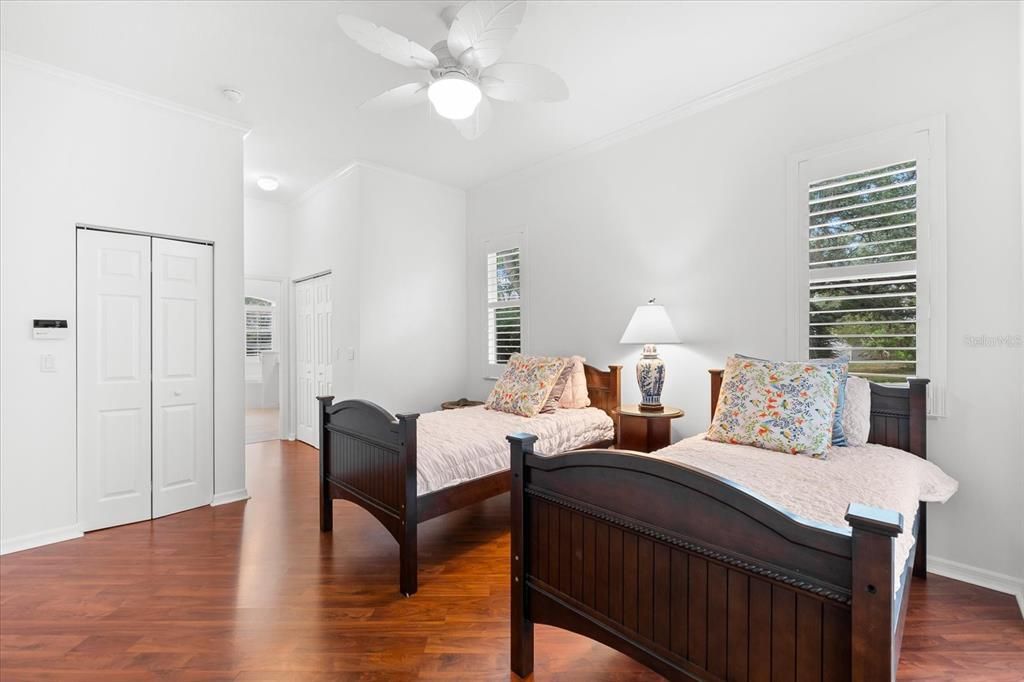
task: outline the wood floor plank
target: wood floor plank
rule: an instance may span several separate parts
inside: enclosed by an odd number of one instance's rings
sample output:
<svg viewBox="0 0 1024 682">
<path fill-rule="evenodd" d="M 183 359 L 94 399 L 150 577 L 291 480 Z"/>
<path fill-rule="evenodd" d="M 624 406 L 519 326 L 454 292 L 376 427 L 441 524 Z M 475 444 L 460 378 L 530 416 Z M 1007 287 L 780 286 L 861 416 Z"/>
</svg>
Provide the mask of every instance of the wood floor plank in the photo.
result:
<svg viewBox="0 0 1024 682">
<path fill-rule="evenodd" d="M 273 441 L 247 446 L 249 502 L 193 510 L 156 520 L 87 534 L 84 538 L 0 557 L 0 679 L 5 680 L 367 680 L 509 680 L 509 501 L 506 495 L 428 522 L 420 526 L 420 591 L 410 599 L 397 592 L 398 546 L 369 514 L 346 502 L 335 502 L 333 534 L 319 533 L 315 450 L 299 443 Z M 913 583 L 898 680 L 1019 681 L 1024 665 L 1024 623 L 1013 597 L 935 576 Z M 596 642 L 549 627 L 536 627 L 536 679 L 649 682 L 661 678 L 626 657 Z M 555 584 L 573 585 L 573 556 L 560 557 L 559 539 L 573 539 L 571 520 L 564 529 L 557 513 L 542 526 L 537 569 Z M 594 546 L 595 576 L 623 577 L 623 565 L 607 562 L 609 548 L 622 548 L 622 532 L 599 524 L 593 536 L 584 524 L 583 547 Z M 663 556 L 654 553 L 655 585 L 668 584 L 672 603 L 686 605 L 690 583 L 684 554 L 673 550 L 666 570 Z M 595 603 L 617 620 L 623 617 L 622 589 L 594 595 Z M 686 653 L 686 618 L 670 623 L 669 645 Z M 656 641 L 665 637 L 655 601 Z M 704 572 L 693 586 L 706 601 Z M 636 586 L 637 561 L 625 567 Z M 589 600 L 588 572 L 583 573 L 583 589 Z M 627 609 L 635 628 L 636 604 Z M 750 580 L 751 606 L 758 583 Z M 729 633 L 730 642 L 743 640 L 742 634 Z M 756 635 L 752 610 L 750 637 Z"/>
</svg>

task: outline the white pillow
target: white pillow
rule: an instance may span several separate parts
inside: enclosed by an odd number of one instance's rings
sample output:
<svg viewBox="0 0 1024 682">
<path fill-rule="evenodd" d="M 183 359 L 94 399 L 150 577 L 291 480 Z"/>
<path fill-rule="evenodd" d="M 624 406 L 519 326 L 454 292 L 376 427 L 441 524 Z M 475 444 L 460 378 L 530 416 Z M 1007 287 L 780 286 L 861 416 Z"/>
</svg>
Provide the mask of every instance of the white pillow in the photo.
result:
<svg viewBox="0 0 1024 682">
<path fill-rule="evenodd" d="M 867 443 L 870 431 L 871 415 L 871 391 L 869 381 L 860 377 L 851 375 L 847 378 L 845 407 L 842 417 L 843 430 L 847 438 L 848 446 L 861 446 Z"/>
</svg>

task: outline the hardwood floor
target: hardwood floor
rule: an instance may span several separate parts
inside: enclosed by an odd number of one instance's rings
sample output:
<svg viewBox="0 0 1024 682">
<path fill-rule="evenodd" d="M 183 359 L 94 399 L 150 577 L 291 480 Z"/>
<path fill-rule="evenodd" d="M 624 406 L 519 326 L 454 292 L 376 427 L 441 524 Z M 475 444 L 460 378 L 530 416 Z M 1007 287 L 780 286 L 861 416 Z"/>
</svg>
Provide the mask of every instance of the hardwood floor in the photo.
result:
<svg viewBox="0 0 1024 682">
<path fill-rule="evenodd" d="M 248 446 L 248 502 L 190 511 L 163 519 L 91 533 L 83 539 L 0 557 L 0 680 L 301 680 L 508 679 L 509 547 L 507 496 L 424 523 L 420 530 L 420 592 L 410 600 L 397 593 L 397 546 L 369 514 L 347 503 L 335 502 L 335 532 L 318 533 L 315 450 L 303 445 L 273 441 Z M 1024 680 L 1024 623 L 1012 597 L 935 576 L 914 585 L 899 677 L 906 680 Z M 619 653 L 575 635 L 537 626 L 537 680 L 653 680 L 661 679 Z"/>
<path fill-rule="evenodd" d="M 245 427 L 246 443 L 250 444 L 278 439 L 280 435 L 279 422 L 279 408 L 249 408 L 245 410 Z"/>
</svg>

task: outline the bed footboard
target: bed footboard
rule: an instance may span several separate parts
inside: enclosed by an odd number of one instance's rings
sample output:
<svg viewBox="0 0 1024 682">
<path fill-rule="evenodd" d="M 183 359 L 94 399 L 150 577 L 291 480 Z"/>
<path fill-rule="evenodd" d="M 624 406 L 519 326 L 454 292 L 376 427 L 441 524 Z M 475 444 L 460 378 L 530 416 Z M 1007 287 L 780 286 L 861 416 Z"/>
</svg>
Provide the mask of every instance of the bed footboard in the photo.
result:
<svg viewBox="0 0 1024 682">
<path fill-rule="evenodd" d="M 366 509 L 387 529 L 400 545 L 400 591 L 409 596 L 417 591 L 417 531 L 416 442 L 416 414 L 393 416 L 381 407 L 364 400 L 346 400 L 332 405 L 333 396 L 320 397 L 320 530 L 327 533 L 333 529 L 333 499 L 348 500 Z"/>
<path fill-rule="evenodd" d="M 533 454 L 534 436 L 519 434 L 509 437 L 512 452 L 511 645 L 512 671 L 524 677 L 533 670 L 533 623 L 544 623 L 579 633 L 626 653 L 669 679 L 891 681 L 895 667 L 893 591 L 893 538 L 903 529 L 900 514 L 851 505 L 847 518 L 853 530 L 829 528 L 804 522 L 729 481 L 683 466 L 626 452 L 580 451 L 547 458 Z"/>
</svg>

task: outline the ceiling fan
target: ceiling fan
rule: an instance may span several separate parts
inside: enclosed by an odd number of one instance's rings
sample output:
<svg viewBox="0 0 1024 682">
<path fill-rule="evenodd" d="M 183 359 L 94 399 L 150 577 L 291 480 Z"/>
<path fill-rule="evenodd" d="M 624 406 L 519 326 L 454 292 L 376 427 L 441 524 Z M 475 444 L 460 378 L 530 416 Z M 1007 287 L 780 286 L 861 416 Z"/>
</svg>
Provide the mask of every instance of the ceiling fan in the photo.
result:
<svg viewBox="0 0 1024 682">
<path fill-rule="evenodd" d="M 439 115 L 451 121 L 464 137 L 475 140 L 487 129 L 492 117 L 490 99 L 512 102 L 553 102 L 568 99 L 568 88 L 560 77 L 544 67 L 528 64 L 499 62 L 505 48 L 514 36 L 525 14 L 526 0 L 471 0 L 460 8 L 447 7 L 441 16 L 449 26 L 448 38 L 437 43 L 430 50 L 386 28 L 360 18 L 345 14 L 338 15 L 338 23 L 346 35 L 362 47 L 397 64 L 426 71 L 420 79 L 388 90 L 360 105 L 360 109 L 378 111 L 393 110 L 429 101 Z"/>
</svg>

